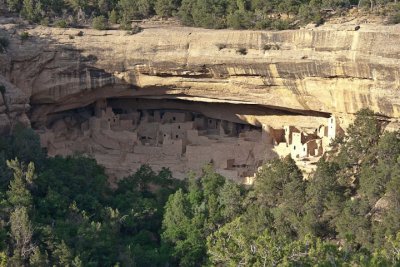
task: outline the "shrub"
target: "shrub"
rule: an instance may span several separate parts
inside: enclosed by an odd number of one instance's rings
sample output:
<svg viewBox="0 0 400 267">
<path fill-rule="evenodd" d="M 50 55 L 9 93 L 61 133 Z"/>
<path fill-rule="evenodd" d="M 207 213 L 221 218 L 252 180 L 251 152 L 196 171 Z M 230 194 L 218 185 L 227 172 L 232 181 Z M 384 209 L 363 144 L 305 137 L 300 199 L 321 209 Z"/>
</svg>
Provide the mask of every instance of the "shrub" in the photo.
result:
<svg viewBox="0 0 400 267">
<path fill-rule="evenodd" d="M 142 31 L 143 30 L 140 26 L 136 25 L 135 25 L 132 27 L 131 34 L 136 34 Z"/>
<path fill-rule="evenodd" d="M 108 24 L 106 18 L 102 15 L 94 18 L 92 22 L 92 26 L 94 29 L 101 30 L 106 30 L 108 28 Z"/>
<path fill-rule="evenodd" d="M 319 7 L 311 4 L 307 4 L 309 5 L 302 5 L 299 9 L 299 20 L 300 18 L 303 23 L 311 23 L 311 22 L 316 24 L 316 26 L 322 25 L 324 22 L 324 18 Z"/>
<path fill-rule="evenodd" d="M 127 20 L 123 19 L 120 24 L 120 28 L 121 30 L 125 30 L 129 31 L 132 30 L 132 27 L 131 23 Z"/>
<path fill-rule="evenodd" d="M 236 29 L 247 29 L 252 28 L 253 24 L 253 22 L 252 13 L 247 11 L 237 10 L 233 13 L 228 15 L 227 18 L 227 26 Z"/>
<path fill-rule="evenodd" d="M 400 12 L 393 14 L 390 16 L 389 15 L 388 22 L 386 23 L 391 24 L 399 24 L 400 22 Z"/>
<path fill-rule="evenodd" d="M 271 23 L 272 23 L 271 19 L 267 18 L 262 19 L 258 20 L 257 20 L 254 26 L 255 29 L 270 29 L 271 27 Z"/>
<path fill-rule="evenodd" d="M 290 25 L 288 21 L 287 20 L 283 20 L 279 19 L 280 20 L 276 20 L 272 22 L 271 27 L 272 29 L 279 30 L 283 30 L 290 29 Z"/>
<path fill-rule="evenodd" d="M 46 17 L 44 18 L 40 21 L 40 25 L 45 26 L 47 27 L 49 24 L 49 18 Z"/>
<path fill-rule="evenodd" d="M 54 24 L 55 27 L 62 28 L 67 28 L 68 24 L 66 20 L 62 19 L 61 20 L 57 20 Z"/>
<path fill-rule="evenodd" d="M 29 33 L 27 32 L 24 32 L 20 33 L 20 39 L 23 41 L 27 40 L 29 37 Z"/>
<path fill-rule="evenodd" d="M 236 50 L 237 53 L 241 55 L 246 55 L 247 53 L 247 49 L 245 48 L 240 48 Z"/>
<path fill-rule="evenodd" d="M 127 35 L 133 35 L 138 33 L 142 31 L 143 30 L 140 26 L 136 25 L 135 25 L 130 29 L 132 30 L 127 30 Z"/>
<path fill-rule="evenodd" d="M 30 22 L 39 22 L 41 18 L 43 12 L 42 5 L 40 1 L 27 0 L 23 0 L 22 11 L 21 9 L 20 15 L 21 15 Z"/>
<path fill-rule="evenodd" d="M 226 44 L 219 43 L 217 44 L 216 45 L 219 51 L 220 50 L 224 49 L 228 46 Z"/>
<path fill-rule="evenodd" d="M 97 56 L 91 54 L 87 55 L 89 56 L 83 57 L 85 61 L 90 61 L 94 62 L 98 60 Z"/>
<path fill-rule="evenodd" d="M 7 37 L 0 37 L 0 53 L 4 53 L 9 45 L 9 41 Z"/>
<path fill-rule="evenodd" d="M 266 44 L 263 46 L 263 50 L 265 51 L 270 50 L 280 50 L 280 49 L 279 45 L 275 44 Z"/>
<path fill-rule="evenodd" d="M 113 9 L 109 14 L 109 23 L 114 24 L 118 23 L 118 16 L 117 12 Z"/>
<path fill-rule="evenodd" d="M 170 17 L 174 15 L 177 11 L 179 8 L 180 1 L 162 0 L 159 0 L 155 1 L 155 5 L 154 8 L 157 15 L 163 17 Z"/>
</svg>

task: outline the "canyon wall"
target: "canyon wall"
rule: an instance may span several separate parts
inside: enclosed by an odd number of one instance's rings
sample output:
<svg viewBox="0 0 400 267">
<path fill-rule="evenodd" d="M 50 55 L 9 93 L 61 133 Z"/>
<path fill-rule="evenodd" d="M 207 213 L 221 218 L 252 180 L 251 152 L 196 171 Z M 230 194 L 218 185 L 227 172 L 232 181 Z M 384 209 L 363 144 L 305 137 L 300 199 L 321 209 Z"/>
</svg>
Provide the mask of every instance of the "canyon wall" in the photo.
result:
<svg viewBox="0 0 400 267">
<path fill-rule="evenodd" d="M 210 30 L 191 28 L 146 28 L 138 34 L 130 35 L 124 31 L 98 31 L 86 29 L 64 29 L 37 27 L 27 30 L 12 24 L 2 24 L 2 28 L 10 35 L 11 43 L 7 53 L 8 67 L 1 66 L 1 74 L 30 98 L 30 104 L 34 107 L 31 117 L 32 123 L 40 123 L 47 114 L 85 106 L 100 98 L 111 97 L 143 97 L 184 99 L 193 101 L 255 104 L 275 110 L 292 112 L 296 114 L 295 120 L 285 113 L 276 118 L 271 114 L 256 116 L 249 114 L 237 114 L 253 125 L 263 123 L 282 126 L 286 120 L 304 127 L 313 127 L 321 122 L 315 118 L 332 113 L 341 116 L 351 115 L 361 108 L 368 107 L 395 120 L 400 116 L 400 26 L 381 26 L 363 25 L 356 31 L 353 26 L 330 25 L 317 28 L 278 32 L 258 31 Z M 19 33 L 26 30 L 32 36 L 24 41 L 20 40 Z"/>
<path fill-rule="evenodd" d="M 345 128 L 359 109 L 368 108 L 380 113 L 393 129 L 398 129 L 400 113 L 400 26 L 359 25 L 329 25 L 313 28 L 279 32 L 256 31 L 213 30 L 179 27 L 149 27 L 136 34 L 118 30 L 100 31 L 89 29 L 64 29 L 22 26 L 4 21 L 0 26 L 0 36 L 5 36 L 11 41 L 5 52 L 0 54 L 0 93 L 0 130 L 5 134 L 18 122 L 30 125 L 40 133 L 51 154 L 70 154 L 79 149 L 96 157 L 112 174 L 125 175 L 157 155 L 163 159 L 158 161 L 184 175 L 192 156 L 199 156 L 202 152 L 186 153 L 192 149 L 204 151 L 205 161 L 213 162 L 221 160 L 221 172 L 233 171 L 243 173 L 243 178 L 251 176 L 264 159 L 289 153 L 305 160 L 306 165 L 310 162 L 309 155 L 320 155 L 329 142 L 327 118 L 332 117 L 339 129 Z M 173 112 L 177 110 L 216 120 L 221 125 L 251 125 L 257 127 L 259 141 L 263 135 L 268 136 L 261 153 L 249 148 L 247 159 L 224 157 L 234 153 L 226 152 L 223 159 L 209 157 L 215 149 L 212 144 L 209 149 L 195 144 L 187 136 L 200 129 L 199 138 L 207 143 L 216 142 L 220 147 L 227 146 L 232 142 L 237 146 L 246 142 L 255 147 L 246 136 L 247 132 L 232 136 L 218 130 L 218 134 L 191 126 L 183 139 L 179 137 L 176 142 L 184 142 L 183 148 L 175 156 L 176 162 L 170 160 L 170 153 L 157 152 L 153 155 L 143 151 L 163 151 L 172 144 L 161 141 L 151 142 L 140 131 L 140 127 L 148 122 L 147 112 Z M 138 113 L 142 123 L 135 126 L 133 120 L 127 121 L 128 128 L 103 126 L 89 127 L 84 125 L 99 119 L 96 104 L 111 104 L 112 112 L 123 112 L 122 117 Z M 280 137 L 290 126 L 298 141 L 292 143 L 291 136 Z M 139 135 L 139 141 L 132 143 L 130 137 Z M 159 129 L 171 127 L 160 122 Z M 28 32 L 28 38 L 20 38 L 23 32 Z M 113 145 L 106 144 L 115 138 Z M 157 136 L 164 132 L 157 130 Z"/>
</svg>

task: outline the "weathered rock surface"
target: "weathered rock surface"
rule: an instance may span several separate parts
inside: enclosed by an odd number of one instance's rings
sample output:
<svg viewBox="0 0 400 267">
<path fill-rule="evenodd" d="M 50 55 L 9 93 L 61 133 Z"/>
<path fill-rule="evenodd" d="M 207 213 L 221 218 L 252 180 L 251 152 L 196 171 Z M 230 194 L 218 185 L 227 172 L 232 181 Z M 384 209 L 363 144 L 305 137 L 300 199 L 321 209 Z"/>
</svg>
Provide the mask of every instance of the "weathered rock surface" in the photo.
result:
<svg viewBox="0 0 400 267">
<path fill-rule="evenodd" d="M 4 75 L 11 74 L 12 66 L 13 59 L 8 51 L 4 53 L 0 53 L 0 134 L 8 133 L 17 123 L 21 123 L 27 126 L 31 125 L 28 117 L 26 113 L 27 113 L 30 107 L 29 102 L 29 98 L 30 94 L 23 91 L 10 82 L 9 77 L 5 77 Z M 4 37 L 8 39 L 8 40 L 12 40 L 8 33 L 4 31 L 0 30 L 0 37 Z"/>
<path fill-rule="evenodd" d="M 9 132 L 17 123 L 21 123 L 27 126 L 31 125 L 28 117 L 26 113 L 29 109 L 29 97 L 25 94 L 18 88 L 9 83 L 4 77 L 0 75 L 0 86 L 1 84 L 0 93 L 0 133 L 5 134 Z"/>
<path fill-rule="evenodd" d="M 15 36 L 9 50 L 10 68 L 2 69 L 3 75 L 30 97 L 34 108 L 31 119 L 35 123 L 45 119 L 45 114 L 85 106 L 100 98 L 109 97 L 135 96 L 185 99 L 195 101 L 258 104 L 273 110 L 291 111 L 305 116 L 297 116 L 293 122 L 293 116 L 251 116 L 244 111 L 241 118 L 251 123 L 283 124 L 278 118 L 311 127 L 319 123 L 318 116 L 331 113 L 341 116 L 352 114 L 361 108 L 368 107 L 396 120 L 400 115 L 400 26 L 378 26 L 364 25 L 356 32 L 352 26 L 331 25 L 318 28 L 279 32 L 257 31 L 211 30 L 191 28 L 149 28 L 138 34 L 130 35 L 123 31 L 101 31 L 36 27 L 28 31 L 32 37 L 25 41 L 17 39 L 19 31 L 14 25 L 2 25 Z"/>
<path fill-rule="evenodd" d="M 124 139 L 116 145 L 110 141 L 118 137 L 118 131 L 108 133 L 100 138 L 94 127 L 90 132 L 82 130 L 84 120 L 92 116 L 97 104 L 106 99 L 115 111 L 128 112 L 139 110 L 143 112 L 184 110 L 226 123 L 249 124 L 257 126 L 261 134 L 270 137 L 264 155 L 302 154 L 320 155 L 319 147 L 325 147 L 320 140 L 305 140 L 297 129 L 298 143 L 292 143 L 289 136 L 276 138 L 277 132 L 283 136 L 284 126 L 294 126 L 313 136 L 320 132 L 328 117 L 333 114 L 338 127 L 345 128 L 355 112 L 367 107 L 379 112 L 391 122 L 391 129 L 397 129 L 400 115 L 400 26 L 361 25 L 356 31 L 355 25 L 329 25 L 316 28 L 276 32 L 258 31 L 211 30 L 179 27 L 157 28 L 147 28 L 135 35 L 130 35 L 124 31 L 103 31 L 36 27 L 29 29 L 12 24 L 1 24 L 0 33 L 9 35 L 10 45 L 5 54 L 0 54 L 0 82 L 6 89 L 0 98 L 0 129 L 5 133 L 18 121 L 30 124 L 26 115 L 30 105 L 29 118 L 34 128 L 38 129 L 53 154 L 69 154 L 80 149 L 85 153 L 90 153 L 115 176 L 123 176 L 150 159 L 157 159 L 152 164 L 156 167 L 167 166 L 179 173 L 186 171 L 187 163 L 192 157 L 185 154 L 185 149 L 192 143 L 186 138 L 178 139 L 188 143 L 176 157 L 176 162 L 171 161 L 167 152 L 144 153 L 142 147 L 153 145 L 147 150 L 162 151 L 160 142 L 150 144 L 146 135 L 140 136 L 142 140 L 128 152 Z M 240 159 L 224 159 L 222 166 L 244 166 L 254 171 L 263 159 L 252 156 L 254 162 L 250 165 Z M 205 155 L 205 161 L 210 162 L 210 152 L 201 152 L 199 145 L 194 154 Z M 29 32 L 29 38 L 23 41 L 19 34 L 24 31 Z M 216 143 L 226 141 L 223 135 Z M 224 149 L 211 147 L 212 152 Z M 232 154 L 225 148 L 224 156 Z"/>
</svg>

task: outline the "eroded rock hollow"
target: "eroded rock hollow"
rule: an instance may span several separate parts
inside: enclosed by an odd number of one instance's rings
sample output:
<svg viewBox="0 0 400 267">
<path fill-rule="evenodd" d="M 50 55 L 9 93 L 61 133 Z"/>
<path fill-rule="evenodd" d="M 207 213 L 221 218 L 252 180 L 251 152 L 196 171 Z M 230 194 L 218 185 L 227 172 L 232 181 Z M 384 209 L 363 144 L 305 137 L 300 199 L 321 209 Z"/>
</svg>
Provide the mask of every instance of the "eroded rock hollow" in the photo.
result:
<svg viewBox="0 0 400 267">
<path fill-rule="evenodd" d="M 198 170 L 202 164 L 212 162 L 220 172 L 233 179 L 250 180 L 258 166 L 268 158 L 290 154 L 295 158 L 304 160 L 307 170 L 327 147 L 329 141 L 344 130 L 356 111 L 367 107 L 381 113 L 393 128 L 397 127 L 400 114 L 400 45 L 400 26 L 385 26 L 363 25 L 355 30 L 353 26 L 329 25 L 318 28 L 276 32 L 257 31 L 210 30 L 187 28 L 146 28 L 138 34 L 130 35 L 123 31 L 101 31 L 36 27 L 31 29 L 22 29 L 11 23 L 1 25 L 1 33 L 10 39 L 6 53 L 0 54 L 0 80 L 5 89 L 0 100 L 1 131 L 7 132 L 17 120 L 30 125 L 41 134 L 43 144 L 52 155 L 82 152 L 94 156 L 115 177 L 127 175 L 145 162 L 156 168 L 170 167 L 176 176 L 184 176 L 189 169 Z M 27 31 L 30 37 L 26 40 L 20 40 L 19 33 Z"/>
<path fill-rule="evenodd" d="M 209 103 L 170 99 L 136 98 L 127 97 L 102 99 L 85 107 L 48 114 L 46 122 L 38 131 L 42 144 L 51 156 L 62 155 L 70 155 L 77 152 L 92 156 L 105 167 L 112 178 L 120 178 L 136 170 L 143 164 L 147 164 L 158 170 L 169 167 L 175 177 L 183 178 L 191 171 L 199 174 L 204 164 L 212 163 L 218 173 L 238 182 L 251 183 L 258 168 L 269 159 L 290 154 L 299 162 L 303 161 L 303 169 L 310 171 L 315 163 L 329 146 L 329 142 L 341 130 L 333 117 L 327 118 L 328 114 L 321 113 L 313 115 L 326 122 L 328 126 L 321 126 L 308 133 L 289 125 L 276 128 L 257 122 L 253 125 L 246 122 L 245 116 L 289 116 L 294 118 L 303 115 L 256 105 L 224 103 Z"/>
</svg>

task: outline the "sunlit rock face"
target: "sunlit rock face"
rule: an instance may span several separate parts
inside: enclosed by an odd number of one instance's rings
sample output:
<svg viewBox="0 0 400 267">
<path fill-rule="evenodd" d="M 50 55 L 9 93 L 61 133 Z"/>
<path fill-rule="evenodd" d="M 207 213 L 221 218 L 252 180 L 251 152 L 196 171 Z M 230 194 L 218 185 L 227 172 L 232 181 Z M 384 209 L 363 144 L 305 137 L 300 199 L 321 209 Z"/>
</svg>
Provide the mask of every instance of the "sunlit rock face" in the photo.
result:
<svg viewBox="0 0 400 267">
<path fill-rule="evenodd" d="M 400 96 L 399 91 L 400 67 L 400 26 L 378 26 L 362 25 L 357 32 L 353 28 L 331 25 L 311 30 L 301 30 L 274 32 L 258 31 L 209 30 L 188 28 L 149 28 L 138 34 L 128 35 L 123 31 L 108 31 L 80 30 L 36 27 L 28 32 L 32 35 L 27 41 L 13 40 L 9 49 L 11 68 L 5 70 L 5 76 L 16 86 L 22 89 L 31 99 L 39 118 L 33 116 L 33 120 L 41 120 L 39 115 L 86 105 L 101 97 L 126 96 L 154 96 L 172 98 L 188 98 L 198 101 L 219 101 L 258 104 L 285 110 L 294 110 L 307 115 L 310 111 L 332 113 L 340 115 L 352 114 L 361 108 L 367 107 L 393 118 L 399 117 Z M 6 26 L 13 33 L 16 38 L 19 32 L 10 25 Z"/>
<path fill-rule="evenodd" d="M 395 125 L 400 115 L 400 45 L 400 26 L 363 25 L 357 30 L 352 26 L 328 25 L 317 28 L 275 32 L 261 31 L 212 30 L 188 28 L 146 28 L 138 34 L 130 35 L 123 31 L 103 31 L 36 27 L 26 30 L 11 24 L 2 24 L 2 32 L 10 37 L 10 45 L 5 54 L 0 54 L 0 73 L 10 89 L 5 93 L 17 92 L 14 102 L 17 112 L 6 112 L 5 100 L 0 100 L 0 116 L 4 116 L 0 128 L 5 129 L 10 127 L 12 115 L 27 123 L 26 115 L 30 103 L 29 119 L 35 129 L 46 129 L 50 116 L 90 106 L 102 99 L 127 98 L 170 100 L 184 100 L 186 104 L 179 110 L 191 109 L 212 118 L 251 125 L 264 129 L 282 129 L 286 126 L 293 126 L 305 132 L 312 133 L 326 123 L 327 118 L 333 113 L 344 129 L 358 109 L 367 107 L 379 112 Z M 19 32 L 27 30 L 31 36 L 23 42 L 19 37 Z M 230 104 L 229 108 L 208 108 L 207 104 Z"/>
<path fill-rule="evenodd" d="M 10 83 L 2 76 L 0 74 L 0 134 L 8 134 L 14 126 L 15 127 L 18 123 L 29 127 L 30 123 L 29 119 L 26 113 L 30 108 L 29 101 L 29 97 L 23 92 L 21 90 Z"/>
</svg>

